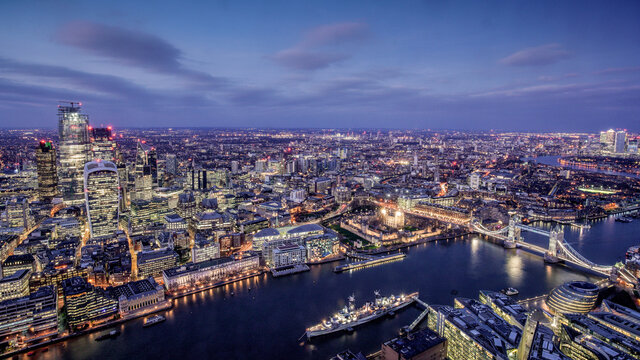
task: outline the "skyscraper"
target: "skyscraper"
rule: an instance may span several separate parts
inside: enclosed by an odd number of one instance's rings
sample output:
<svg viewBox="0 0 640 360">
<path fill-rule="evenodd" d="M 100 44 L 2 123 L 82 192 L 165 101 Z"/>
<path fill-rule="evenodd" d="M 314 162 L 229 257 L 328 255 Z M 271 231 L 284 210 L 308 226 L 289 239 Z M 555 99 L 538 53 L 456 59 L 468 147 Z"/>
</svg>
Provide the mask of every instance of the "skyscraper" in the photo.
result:
<svg viewBox="0 0 640 360">
<path fill-rule="evenodd" d="M 49 200 L 57 194 L 58 179 L 56 161 L 56 152 L 51 141 L 41 140 L 36 150 L 36 160 L 38 183 L 38 192 L 41 199 L 45 200 Z"/>
<path fill-rule="evenodd" d="M 535 338 L 536 331 L 540 323 L 545 321 L 545 317 L 541 310 L 536 309 L 528 315 L 527 320 L 525 324 L 520 342 L 518 347 L 517 354 L 517 360 L 524 360 L 528 359 L 531 352 L 533 342 Z"/>
<path fill-rule="evenodd" d="M 69 205 L 80 205 L 84 202 L 83 187 L 83 174 L 84 164 L 88 161 L 89 153 L 88 116 L 81 113 L 80 103 L 71 102 L 69 106 L 58 105 L 58 125 L 60 141 L 58 151 L 60 161 L 59 176 L 59 181 L 60 191 L 65 202 Z"/>
<path fill-rule="evenodd" d="M 622 131 L 617 131 L 615 134 L 614 148 L 614 152 L 620 154 L 625 152 L 626 148 L 626 132 Z"/>
<path fill-rule="evenodd" d="M 177 159 L 175 154 L 167 154 L 166 157 L 166 172 L 170 174 L 175 175 L 177 174 Z"/>
<path fill-rule="evenodd" d="M 614 150 L 614 146 L 616 133 L 613 129 L 611 129 L 607 131 L 602 131 L 600 134 L 600 142 L 603 150 L 607 152 L 610 152 Z"/>
<path fill-rule="evenodd" d="M 90 142 L 91 154 L 91 160 L 95 161 L 98 160 L 110 161 L 114 162 L 116 155 L 116 145 L 112 133 L 112 127 L 111 126 L 104 128 L 90 128 L 91 144 Z"/>
<path fill-rule="evenodd" d="M 151 200 L 154 183 L 157 185 L 157 158 L 155 150 L 153 148 L 141 141 L 138 141 L 134 176 L 135 199 L 144 200 Z M 155 183 L 154 180 L 154 170 L 155 172 Z"/>
<path fill-rule="evenodd" d="M 86 206 L 88 221 L 92 237 L 104 236 L 113 234 L 118 229 L 119 205 L 120 196 L 119 185 L 119 180 L 116 166 L 113 162 L 107 161 L 94 161 L 86 163 L 84 170 L 84 182 Z"/>
</svg>

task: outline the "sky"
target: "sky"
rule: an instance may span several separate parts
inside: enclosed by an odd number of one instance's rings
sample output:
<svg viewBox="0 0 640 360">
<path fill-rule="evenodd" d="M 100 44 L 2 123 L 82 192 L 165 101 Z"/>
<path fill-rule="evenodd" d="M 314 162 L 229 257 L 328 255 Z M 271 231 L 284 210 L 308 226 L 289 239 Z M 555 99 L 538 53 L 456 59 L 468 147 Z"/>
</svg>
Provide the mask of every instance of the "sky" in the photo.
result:
<svg viewBox="0 0 640 360">
<path fill-rule="evenodd" d="M 56 1 L 0 0 L 0 128 L 57 127 L 56 107 L 59 101 L 80 101 L 92 124 L 122 127 L 257 127 L 280 128 L 379 128 L 556 131 L 598 131 L 618 127 L 640 132 L 640 1 L 386 1 L 380 0 L 352 1 L 118 1 Z"/>
</svg>

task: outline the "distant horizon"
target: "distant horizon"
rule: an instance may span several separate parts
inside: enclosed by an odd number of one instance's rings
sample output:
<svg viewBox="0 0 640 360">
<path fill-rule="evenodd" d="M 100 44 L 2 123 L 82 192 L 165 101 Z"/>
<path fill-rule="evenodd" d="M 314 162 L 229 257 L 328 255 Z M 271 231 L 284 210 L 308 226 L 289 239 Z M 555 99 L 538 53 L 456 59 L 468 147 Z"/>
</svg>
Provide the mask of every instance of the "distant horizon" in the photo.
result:
<svg viewBox="0 0 640 360">
<path fill-rule="evenodd" d="M 476 1 L 456 2 L 326 1 L 320 2 L 252 1 L 240 3 L 223 1 L 194 1 L 186 5 L 170 0 L 160 0 L 152 4 L 115 0 L 108 3 L 68 1 L 0 2 L 0 46 L 0 128 L 55 126 L 55 107 L 59 99 L 81 99 L 92 122 L 141 127 L 220 127 L 446 129 L 477 130 L 504 129 L 533 132 L 594 131 L 604 128 L 637 128 L 640 117 L 640 2 L 623 0 L 611 3 L 576 1 Z"/>
<path fill-rule="evenodd" d="M 451 129 L 443 128 L 439 129 L 405 128 L 386 128 L 378 127 L 342 128 L 286 127 L 222 127 L 200 126 L 188 126 L 184 127 L 174 126 L 168 126 L 164 127 L 114 127 L 114 131 L 123 130 L 220 130 L 270 130 L 293 131 L 298 130 L 302 131 L 307 130 L 313 130 L 322 131 L 327 130 L 355 132 L 358 131 L 409 131 L 432 132 L 451 132 L 474 133 L 513 133 L 536 134 L 574 134 L 597 135 L 602 131 L 606 131 L 612 129 L 618 131 L 625 131 L 631 134 L 637 134 L 638 132 L 630 129 L 614 128 L 609 128 L 593 131 L 573 131 L 565 130 L 551 131 L 533 130 L 529 131 L 501 129 Z M 58 131 L 56 126 L 34 128 L 4 127 L 0 126 L 0 130 L 17 131 L 37 131 L 41 130 L 54 131 Z M 97 128 L 103 126 L 93 126 Z"/>
</svg>

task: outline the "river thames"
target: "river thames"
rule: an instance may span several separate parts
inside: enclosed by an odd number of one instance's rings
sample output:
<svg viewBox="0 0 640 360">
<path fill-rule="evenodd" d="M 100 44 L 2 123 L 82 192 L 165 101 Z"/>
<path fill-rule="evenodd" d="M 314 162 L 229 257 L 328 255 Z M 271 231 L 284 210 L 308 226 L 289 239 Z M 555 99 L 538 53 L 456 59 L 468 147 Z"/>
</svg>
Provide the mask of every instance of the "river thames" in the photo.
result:
<svg viewBox="0 0 640 360">
<path fill-rule="evenodd" d="M 510 286 L 520 289 L 519 299 L 538 296 L 567 281 L 576 279 L 596 281 L 601 278 L 566 266 L 545 264 L 541 257 L 522 250 L 505 250 L 500 245 L 472 236 L 409 248 L 405 260 L 337 275 L 332 270 L 336 263 L 313 266 L 310 272 L 275 279 L 267 275 L 175 300 L 175 308 L 166 313 L 167 321 L 159 325 L 143 329 L 141 319 L 118 326 L 122 334 L 114 340 L 94 341 L 100 333 L 80 337 L 61 343 L 49 346 L 49 351 L 44 353 L 39 350 L 33 358 L 48 359 L 155 359 L 159 358 L 182 359 L 208 358 L 227 359 L 325 359 L 347 348 L 365 353 L 376 352 L 382 342 L 396 336 L 400 328 L 411 323 L 420 313 L 419 307 L 411 306 L 390 318 L 383 318 L 358 328 L 351 334 L 340 334 L 314 339 L 311 343 L 298 341 L 305 329 L 337 311 L 351 294 L 355 294 L 357 306 L 372 299 L 374 290 L 379 290 L 385 295 L 419 291 L 423 302 L 438 304 L 452 304 L 455 296 L 477 298 L 480 289 L 498 290 Z M 615 222 L 613 217 L 591 222 L 591 230 L 581 230 L 565 227 L 565 237 L 570 244 L 588 258 L 598 263 L 609 264 L 622 260 L 627 247 L 640 243 L 640 220 L 627 224 Z M 546 240 L 540 235 L 525 234 L 526 240 L 543 245 Z M 550 224 L 535 224 L 549 229 Z"/>
</svg>

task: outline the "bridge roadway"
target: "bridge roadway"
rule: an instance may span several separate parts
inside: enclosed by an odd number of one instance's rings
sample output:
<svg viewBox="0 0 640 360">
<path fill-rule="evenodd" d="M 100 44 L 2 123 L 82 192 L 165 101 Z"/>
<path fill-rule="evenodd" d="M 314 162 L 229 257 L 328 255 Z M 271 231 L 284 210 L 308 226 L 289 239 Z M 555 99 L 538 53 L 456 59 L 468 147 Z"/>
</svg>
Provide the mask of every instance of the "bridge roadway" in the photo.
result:
<svg viewBox="0 0 640 360">
<path fill-rule="evenodd" d="M 611 271 L 611 267 L 598 265 L 593 263 L 581 255 L 565 241 L 561 241 L 556 245 L 564 251 L 564 252 L 558 259 L 571 264 L 594 272 L 605 276 L 609 276 Z M 508 237 L 502 234 L 509 228 L 505 228 L 497 231 L 490 231 L 478 224 L 473 223 L 471 228 L 481 234 L 497 238 L 504 241 L 509 241 Z M 539 254 L 543 256 L 548 252 L 548 249 L 522 241 L 516 241 L 517 246 Z M 521 224 L 515 225 L 524 230 L 534 232 L 545 236 L 549 236 L 550 232 L 544 230 Z"/>
</svg>

